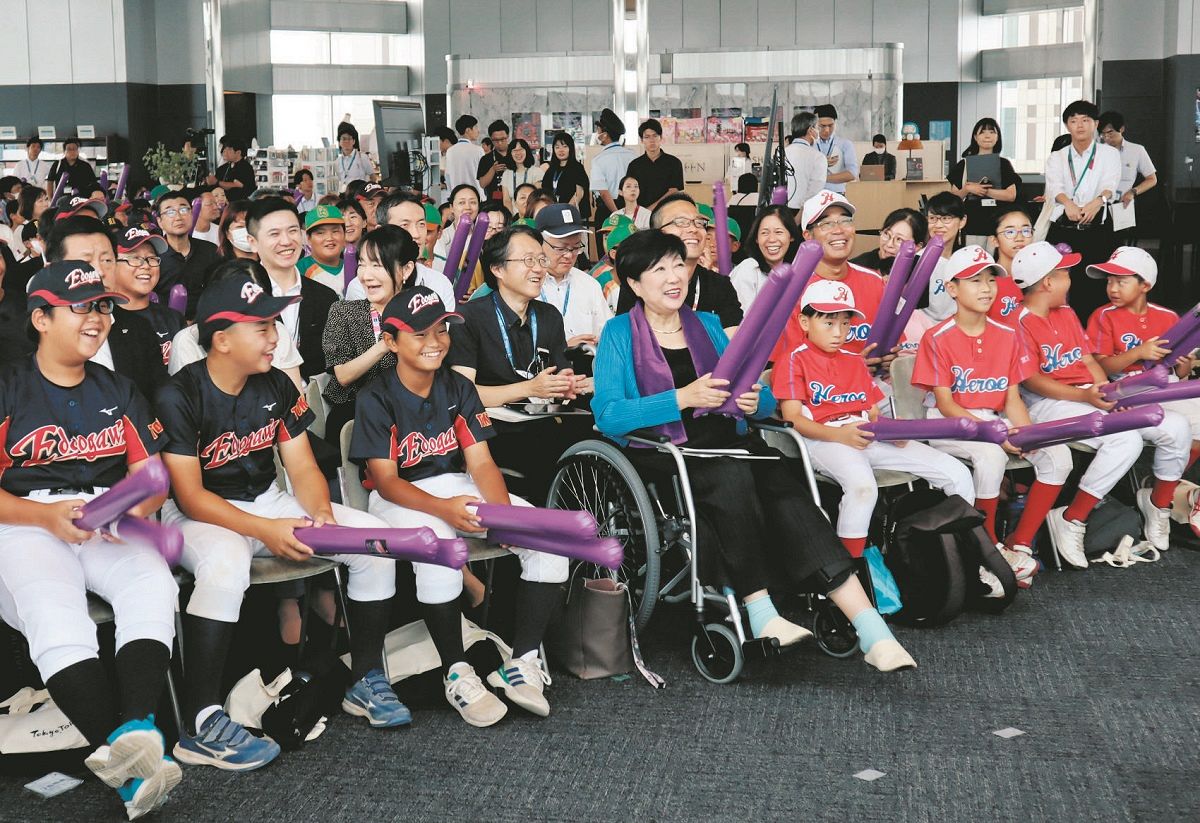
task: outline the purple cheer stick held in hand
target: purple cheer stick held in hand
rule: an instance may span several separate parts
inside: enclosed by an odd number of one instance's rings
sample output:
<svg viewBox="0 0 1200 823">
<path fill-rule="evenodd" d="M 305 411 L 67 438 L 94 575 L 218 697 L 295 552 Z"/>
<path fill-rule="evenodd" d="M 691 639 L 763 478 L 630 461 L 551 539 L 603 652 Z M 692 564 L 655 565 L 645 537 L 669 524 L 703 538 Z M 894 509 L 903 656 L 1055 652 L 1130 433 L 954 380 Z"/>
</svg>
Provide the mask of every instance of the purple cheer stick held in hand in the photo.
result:
<svg viewBox="0 0 1200 823">
<path fill-rule="evenodd" d="M 147 500 L 167 492 L 170 483 L 168 473 L 161 460 L 155 459 L 150 461 L 140 470 L 119 481 L 110 488 L 81 507 L 82 516 L 75 520 L 75 525 L 86 532 L 108 525 L 127 513 L 133 507 Z"/>
<path fill-rule="evenodd" d="M 430 564 L 447 565 L 455 560 L 458 554 L 453 547 L 443 548 L 432 530 L 426 527 L 406 529 L 398 528 L 356 528 L 330 524 L 317 527 L 301 527 L 293 531 L 295 538 L 312 549 L 317 555 L 367 554 Z"/>
<path fill-rule="evenodd" d="M 456 304 L 463 301 L 472 281 L 489 226 L 489 216 L 485 213 L 479 215 L 475 222 L 462 271 L 461 271 L 455 284 L 455 292 Z"/>
<path fill-rule="evenodd" d="M 131 167 L 129 163 L 125 163 L 119 176 L 116 189 L 114 195 L 114 200 L 119 201 L 123 198 L 126 188 Z"/>
<path fill-rule="evenodd" d="M 901 244 L 891 269 L 875 320 L 864 345 L 876 344 L 875 352 L 879 352 L 879 344 L 892 337 L 891 332 L 896 320 L 897 311 L 907 280 L 916 260 L 916 244 L 912 241 L 906 241 Z"/>
<path fill-rule="evenodd" d="M 964 417 L 917 419 L 899 419 L 880 417 L 874 421 L 864 424 L 860 427 L 863 431 L 872 432 L 876 440 L 887 441 L 921 440 L 932 439 L 967 440 L 975 439 L 979 425 L 974 421 Z"/>
<path fill-rule="evenodd" d="M 358 262 L 357 255 L 358 254 L 357 247 L 352 243 L 348 243 L 343 254 L 343 269 L 344 291 L 356 279 L 357 275 Z"/>
<path fill-rule="evenodd" d="M 470 234 L 472 223 L 470 214 L 463 214 L 457 221 L 449 246 L 443 274 L 456 286 L 463 261 L 463 257 Z"/>
<path fill-rule="evenodd" d="M 59 198 L 62 194 L 68 180 L 68 172 L 64 169 L 60 174 L 58 182 L 51 198 L 51 203 L 52 205 L 57 203 Z"/>
<path fill-rule="evenodd" d="M 728 230 L 728 211 L 724 181 L 718 181 L 713 184 L 713 207 L 716 232 L 715 236 L 718 273 L 724 276 L 729 276 L 732 269 L 732 255 L 730 237 Z"/>
<path fill-rule="evenodd" d="M 771 205 L 786 205 L 788 201 L 788 192 L 786 186 L 777 186 L 773 188 L 770 200 Z"/>
<path fill-rule="evenodd" d="M 182 316 L 186 314 L 188 299 L 188 290 L 183 284 L 177 283 L 170 288 L 168 299 L 168 307 Z"/>
<path fill-rule="evenodd" d="M 1200 381 L 1189 381 L 1178 382 L 1162 388 L 1150 390 L 1129 396 L 1118 400 L 1116 408 L 1119 410 L 1148 404 L 1163 403 L 1200 397 Z"/>
<path fill-rule="evenodd" d="M 106 169 L 100 172 L 99 180 L 99 184 L 104 195 L 106 203 L 109 199 L 108 176 Z"/>
<path fill-rule="evenodd" d="M 1156 364 L 1144 371 L 1101 386 L 1100 391 L 1102 397 L 1110 402 L 1126 398 L 1141 393 L 1166 386 L 1169 380 L 1170 370 L 1162 364 Z"/>
<path fill-rule="evenodd" d="M 1080 440 L 1098 436 L 1102 433 L 1102 419 L 1104 415 L 1100 410 L 1087 414 L 1058 420 L 1032 424 L 1020 427 L 1008 437 L 1009 443 L 1023 451 L 1031 451 L 1042 447 Z"/>
<path fill-rule="evenodd" d="M 520 506 L 481 503 L 473 505 L 483 527 L 489 529 L 552 534 L 558 537 L 587 539 L 596 537 L 599 527 L 593 515 L 583 511 L 539 508 Z"/>
<path fill-rule="evenodd" d="M 623 547 L 619 540 L 610 537 L 566 538 L 551 534 L 500 529 L 491 529 L 488 536 L 489 542 L 533 550 L 580 560 L 614 570 L 619 569 L 623 561 Z"/>
<path fill-rule="evenodd" d="M 1068 243 L 1059 243 L 1055 244 L 1055 249 L 1061 254 L 1065 256 L 1073 253 L 1073 249 Z"/>
<path fill-rule="evenodd" d="M 1165 412 L 1161 406 L 1155 403 L 1149 403 L 1124 410 L 1112 412 L 1104 416 L 1101 422 L 1101 434 L 1104 435 L 1157 426 L 1162 422 Z"/>
<path fill-rule="evenodd" d="M 191 202 L 191 225 L 189 233 L 194 232 L 197 226 L 203 204 L 202 197 L 196 197 Z"/>
<path fill-rule="evenodd" d="M 151 545 L 156 549 L 170 568 L 177 566 L 182 555 L 184 541 L 182 531 L 175 526 L 163 524 L 126 514 L 109 525 L 108 529 L 113 536 L 125 542 L 137 542 Z"/>
</svg>

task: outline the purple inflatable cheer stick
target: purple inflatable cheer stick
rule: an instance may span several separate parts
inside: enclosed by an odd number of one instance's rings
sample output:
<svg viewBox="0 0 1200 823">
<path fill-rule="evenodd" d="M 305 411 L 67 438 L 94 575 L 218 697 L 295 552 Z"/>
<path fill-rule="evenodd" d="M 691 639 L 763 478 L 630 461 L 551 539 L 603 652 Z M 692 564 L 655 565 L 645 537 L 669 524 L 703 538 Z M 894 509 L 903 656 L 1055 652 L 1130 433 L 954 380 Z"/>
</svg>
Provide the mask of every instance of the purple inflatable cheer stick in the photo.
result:
<svg viewBox="0 0 1200 823">
<path fill-rule="evenodd" d="M 124 515 L 107 527 L 112 535 L 126 542 L 137 542 L 151 545 L 159 552 L 168 566 L 174 567 L 179 563 L 183 549 L 183 533 L 176 527 L 129 515 Z"/>
<path fill-rule="evenodd" d="M 102 170 L 98 180 L 106 202 L 109 201 L 108 177 L 107 170 Z"/>
<path fill-rule="evenodd" d="M 888 336 L 880 339 L 878 348 L 871 351 L 871 356 L 881 357 L 889 353 L 895 345 L 924 294 L 944 248 L 944 241 L 939 237 L 933 237 L 925 248 L 903 290 L 893 319 L 887 330 Z"/>
<path fill-rule="evenodd" d="M 1100 392 L 1103 398 L 1110 401 L 1118 400 L 1148 391 L 1166 386 L 1169 380 L 1170 370 L 1162 364 L 1156 364 L 1140 373 L 1129 376 L 1102 386 Z"/>
<path fill-rule="evenodd" d="M 129 163 L 125 163 L 120 174 L 114 196 L 114 201 L 120 201 L 124 196 L 131 167 Z"/>
<path fill-rule="evenodd" d="M 977 423 L 977 431 L 975 439 L 982 442 L 990 442 L 999 445 L 1004 443 L 1008 438 L 1008 425 L 1002 420 L 990 420 Z"/>
<path fill-rule="evenodd" d="M 732 256 L 730 238 L 728 231 L 728 211 L 724 182 L 715 182 L 713 186 L 713 204 L 716 233 L 716 247 L 718 272 L 722 275 L 729 276 L 732 269 Z"/>
<path fill-rule="evenodd" d="M 1073 253 L 1073 249 L 1069 244 L 1065 243 L 1059 243 L 1055 244 L 1055 248 L 1060 254 L 1065 256 Z"/>
<path fill-rule="evenodd" d="M 1102 418 L 1101 425 L 1101 434 L 1105 435 L 1157 426 L 1162 422 L 1165 413 L 1161 406 L 1156 403 L 1151 403 L 1121 411 L 1109 413 Z"/>
<path fill-rule="evenodd" d="M 188 300 L 188 290 L 183 284 L 177 283 L 170 288 L 168 300 L 168 307 L 182 316 L 186 315 Z"/>
<path fill-rule="evenodd" d="M 194 232 L 199 219 L 203 202 L 201 197 L 197 197 L 192 200 L 191 205 L 191 227 L 188 233 Z"/>
<path fill-rule="evenodd" d="M 594 517 L 589 512 L 482 503 L 473 505 L 483 527 L 489 529 L 552 534 L 563 537 L 594 538 L 598 531 L 598 525 Z"/>
<path fill-rule="evenodd" d="M 59 180 L 51 198 L 51 203 L 52 205 L 57 203 L 65 188 L 68 178 L 68 174 L 65 169 L 60 174 Z"/>
<path fill-rule="evenodd" d="M 160 460 L 153 460 L 139 471 L 122 479 L 109 489 L 81 507 L 82 516 L 75 521 L 76 526 L 85 531 L 91 531 L 113 522 L 125 514 L 133 507 L 151 498 L 166 493 L 169 487 L 169 476 L 165 467 Z"/>
<path fill-rule="evenodd" d="M 461 538 L 437 538 L 437 545 L 436 564 L 456 569 L 462 568 L 469 560 L 469 548 L 467 542 Z"/>
<path fill-rule="evenodd" d="M 786 205 L 788 201 L 788 194 L 786 186 L 777 186 L 773 188 L 770 201 L 771 205 Z"/>
<path fill-rule="evenodd" d="M 573 539 L 565 539 L 555 535 L 498 529 L 491 529 L 488 536 L 489 542 L 529 549 L 580 560 L 614 570 L 618 569 L 623 561 L 623 547 L 617 538 L 602 538 L 596 537 Z"/>
<path fill-rule="evenodd" d="M 1012 445 L 1023 451 L 1031 451 L 1038 448 L 1099 436 L 1102 432 L 1102 420 L 1104 416 L 1102 412 L 1098 411 L 1088 414 L 1019 427 L 1008 439 Z"/>
<path fill-rule="evenodd" d="M 1181 381 L 1162 388 L 1153 389 L 1118 400 L 1116 408 L 1119 410 L 1148 404 L 1163 403 L 1200 397 L 1200 381 Z"/>
<path fill-rule="evenodd" d="M 357 275 L 358 262 L 357 257 L 357 247 L 352 243 L 347 243 L 343 256 L 343 270 L 344 290 L 349 288 L 350 284 L 356 279 Z"/>
<path fill-rule="evenodd" d="M 489 220 L 487 214 L 480 214 L 476 220 L 466 255 L 466 260 L 455 284 L 455 294 L 456 304 L 462 303 L 470 286 L 486 235 L 489 225 Z"/>
<path fill-rule="evenodd" d="M 463 256 L 471 230 L 472 223 L 470 215 L 464 213 L 456 223 L 449 247 L 443 274 L 456 286 L 463 261 Z"/>
<path fill-rule="evenodd" d="M 388 528 L 384 529 L 347 527 L 330 524 L 318 527 L 303 527 L 295 529 L 293 533 L 296 539 L 308 546 L 318 555 L 367 554 L 391 558 L 439 565 L 440 549 L 436 536 L 432 530 L 426 527 L 408 529 Z"/>
<path fill-rule="evenodd" d="M 295 205 L 298 207 L 300 205 L 304 198 L 303 192 L 298 189 L 294 189 L 292 193 Z"/>
<path fill-rule="evenodd" d="M 896 311 L 909 275 L 916 260 L 916 247 L 914 241 L 905 241 L 901 245 L 894 262 L 871 330 L 864 345 L 877 344 L 890 338 L 892 328 L 896 319 Z M 878 345 L 873 351 L 879 352 Z"/>
<path fill-rule="evenodd" d="M 975 421 L 963 417 L 919 419 L 898 419 L 879 417 L 876 421 L 864 424 L 861 429 L 874 434 L 876 440 L 886 441 L 939 439 L 960 440 L 974 440 L 979 426 Z"/>
</svg>

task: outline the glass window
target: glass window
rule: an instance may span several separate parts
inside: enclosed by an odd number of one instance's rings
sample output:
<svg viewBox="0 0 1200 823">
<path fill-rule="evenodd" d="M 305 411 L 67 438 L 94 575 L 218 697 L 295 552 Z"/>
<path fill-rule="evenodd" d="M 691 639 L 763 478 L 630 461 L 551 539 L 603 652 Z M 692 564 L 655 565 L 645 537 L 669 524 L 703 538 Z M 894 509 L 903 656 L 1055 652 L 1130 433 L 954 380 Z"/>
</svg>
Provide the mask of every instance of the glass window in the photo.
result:
<svg viewBox="0 0 1200 823">
<path fill-rule="evenodd" d="M 1077 76 L 1004 82 L 1000 84 L 999 107 L 999 119 L 1004 137 L 1003 154 L 1009 158 L 1017 172 L 1023 174 L 1042 174 L 1054 139 L 1065 131 L 1061 122 L 1061 113 L 1069 103 L 1082 97 L 1082 78 Z"/>
<path fill-rule="evenodd" d="M 1003 16 L 1001 48 L 1051 45 L 1082 41 L 1083 29 L 1083 7 L 1011 14 Z"/>
<path fill-rule="evenodd" d="M 324 95 L 272 95 L 273 145 L 299 147 L 306 146 L 321 146 L 323 137 L 332 140 L 333 128 L 332 98 Z"/>
<path fill-rule="evenodd" d="M 325 32 L 289 31 L 271 30 L 270 35 L 271 63 L 278 64 L 327 65 L 330 61 L 330 34 Z"/>
</svg>

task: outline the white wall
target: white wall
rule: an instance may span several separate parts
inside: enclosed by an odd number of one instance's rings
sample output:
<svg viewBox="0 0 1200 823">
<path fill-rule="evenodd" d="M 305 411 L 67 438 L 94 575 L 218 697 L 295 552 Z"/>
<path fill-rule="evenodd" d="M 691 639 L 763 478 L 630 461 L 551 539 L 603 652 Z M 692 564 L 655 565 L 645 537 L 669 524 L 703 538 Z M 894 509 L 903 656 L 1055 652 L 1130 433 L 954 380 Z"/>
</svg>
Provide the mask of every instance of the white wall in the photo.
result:
<svg viewBox="0 0 1200 823">
<path fill-rule="evenodd" d="M 126 50 L 123 5 L 121 0 L 0 0 L 0 20 L 4 21 L 5 47 L 0 66 L 0 85 L 119 83 L 126 82 Z"/>
</svg>

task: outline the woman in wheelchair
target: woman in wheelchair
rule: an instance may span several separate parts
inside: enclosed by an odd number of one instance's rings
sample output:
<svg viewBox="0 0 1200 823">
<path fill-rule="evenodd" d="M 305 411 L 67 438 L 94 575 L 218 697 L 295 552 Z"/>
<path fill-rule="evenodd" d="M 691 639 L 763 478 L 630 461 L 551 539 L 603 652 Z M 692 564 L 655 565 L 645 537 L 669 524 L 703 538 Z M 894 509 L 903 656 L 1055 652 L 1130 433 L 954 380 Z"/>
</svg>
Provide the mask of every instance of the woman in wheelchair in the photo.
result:
<svg viewBox="0 0 1200 823">
<path fill-rule="evenodd" d="M 784 579 L 793 590 L 825 592 L 854 625 L 867 661 L 883 672 L 916 665 L 873 608 L 855 573 L 852 559 L 781 454 L 748 435 L 747 424 L 720 415 L 696 416 L 698 410 L 718 408 L 729 396 L 725 381 L 711 378 L 711 370 L 729 342 L 715 315 L 694 312 L 684 305 L 687 283 L 683 242 L 658 230 L 645 230 L 630 237 L 618 248 L 617 273 L 638 298 L 635 308 L 607 323 L 597 350 L 593 410 L 599 431 L 626 447 L 625 453 L 638 470 L 657 475 L 672 473 L 675 464 L 667 453 L 631 446 L 626 436 L 645 428 L 688 450 L 710 450 L 710 456 L 685 456 L 696 508 L 698 547 L 708 561 L 701 568 L 722 568 L 732 588 L 745 604 L 754 638 L 777 637 L 781 646 L 795 644 L 811 636 L 809 631 L 779 616 L 768 590 L 769 581 Z M 776 400 L 768 389 L 758 385 L 735 401 L 749 419 L 764 419 L 775 410 Z M 729 452 L 711 457 L 711 449 Z"/>
</svg>

